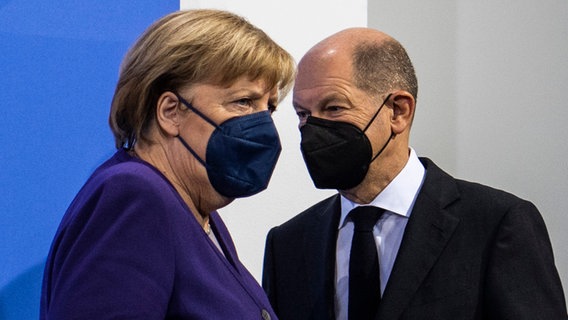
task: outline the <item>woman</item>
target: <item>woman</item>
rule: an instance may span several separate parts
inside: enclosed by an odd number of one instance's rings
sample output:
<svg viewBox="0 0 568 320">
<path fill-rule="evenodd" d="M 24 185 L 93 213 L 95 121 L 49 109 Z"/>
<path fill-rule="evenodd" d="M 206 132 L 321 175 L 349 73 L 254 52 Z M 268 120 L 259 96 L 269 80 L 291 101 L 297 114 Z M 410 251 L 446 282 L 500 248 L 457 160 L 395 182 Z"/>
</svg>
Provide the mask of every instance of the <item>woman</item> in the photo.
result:
<svg viewBox="0 0 568 320">
<path fill-rule="evenodd" d="M 56 234 L 45 269 L 41 306 L 41 319 L 263 319 L 276 318 L 261 288 L 238 259 L 231 237 L 216 211 L 236 198 L 250 196 L 266 188 L 280 152 L 280 142 L 271 117 L 276 105 L 288 91 L 294 75 L 294 64 L 290 55 L 270 39 L 266 34 L 243 19 L 228 12 L 212 10 L 196 10 L 173 13 L 159 20 L 148 29 L 130 50 L 123 62 L 110 113 L 110 122 L 118 152 L 95 171 L 69 207 Z"/>
</svg>

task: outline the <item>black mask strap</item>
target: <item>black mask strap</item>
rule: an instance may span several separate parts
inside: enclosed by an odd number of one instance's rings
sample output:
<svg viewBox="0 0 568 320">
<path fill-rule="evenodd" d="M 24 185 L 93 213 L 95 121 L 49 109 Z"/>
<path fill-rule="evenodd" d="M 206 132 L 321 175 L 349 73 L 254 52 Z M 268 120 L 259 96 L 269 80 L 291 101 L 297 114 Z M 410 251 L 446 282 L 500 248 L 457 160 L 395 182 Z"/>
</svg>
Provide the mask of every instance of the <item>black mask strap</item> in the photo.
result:
<svg viewBox="0 0 568 320">
<path fill-rule="evenodd" d="M 367 132 L 366 131 L 370 126 L 373 122 L 376 117 L 377 117 L 381 110 L 388 100 L 392 94 L 393 93 L 387 95 L 387 96 L 377 111 L 371 119 L 363 130 L 363 132 Z"/>
<path fill-rule="evenodd" d="M 395 135 L 394 131 L 393 133 L 392 131 L 391 134 L 388 140 L 387 141 L 379 151 L 371 160 L 372 163 L 382 152 L 387 146 L 392 139 Z"/>
<path fill-rule="evenodd" d="M 362 132 L 366 132 L 366 131 L 370 126 L 374 120 L 378 115 L 390 97 L 391 97 L 392 93 L 389 93 L 379 108 Z M 373 162 L 383 151 L 384 150 L 395 135 L 391 130 L 391 134 L 389 138 L 383 146 L 373 158 L 372 158 L 370 162 Z"/>
</svg>

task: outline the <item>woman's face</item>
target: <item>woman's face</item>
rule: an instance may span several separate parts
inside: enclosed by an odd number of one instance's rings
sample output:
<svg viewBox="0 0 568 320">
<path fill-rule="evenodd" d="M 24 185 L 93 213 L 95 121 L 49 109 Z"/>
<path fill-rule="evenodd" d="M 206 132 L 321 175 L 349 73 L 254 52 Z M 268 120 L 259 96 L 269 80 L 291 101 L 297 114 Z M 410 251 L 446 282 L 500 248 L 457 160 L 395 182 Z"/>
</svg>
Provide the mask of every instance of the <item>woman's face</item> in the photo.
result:
<svg viewBox="0 0 568 320">
<path fill-rule="evenodd" d="M 178 95 L 191 105 L 191 109 L 187 108 L 182 101 L 178 102 L 179 121 L 177 127 L 177 132 L 183 140 L 203 161 L 207 162 L 206 153 L 208 142 L 215 128 L 205 117 L 218 126 L 229 119 L 263 111 L 275 111 L 278 98 L 278 91 L 274 88 L 266 88 L 263 80 L 251 80 L 243 76 L 229 86 L 223 86 L 212 84 L 196 84 L 178 92 Z M 170 163 L 179 181 L 186 185 L 187 190 L 193 193 L 196 188 L 201 188 L 200 195 L 204 192 L 210 195 L 214 194 L 210 184 L 204 167 L 179 141 L 175 138 L 169 153 L 172 155 Z M 204 117 L 200 116 L 196 111 L 200 112 Z"/>
</svg>

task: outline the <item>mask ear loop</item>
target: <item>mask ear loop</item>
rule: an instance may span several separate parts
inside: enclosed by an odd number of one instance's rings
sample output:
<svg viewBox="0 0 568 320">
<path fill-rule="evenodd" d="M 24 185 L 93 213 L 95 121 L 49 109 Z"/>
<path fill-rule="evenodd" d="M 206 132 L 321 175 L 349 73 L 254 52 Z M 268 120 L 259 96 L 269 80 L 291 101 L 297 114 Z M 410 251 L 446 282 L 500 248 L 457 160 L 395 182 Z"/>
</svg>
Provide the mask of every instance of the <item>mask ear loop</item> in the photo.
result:
<svg viewBox="0 0 568 320">
<path fill-rule="evenodd" d="M 208 117 L 204 115 L 204 114 L 194 107 L 193 106 L 193 105 L 180 96 L 178 93 L 174 92 L 174 93 L 177 97 L 187 108 L 191 110 L 197 114 L 202 118 L 213 126 L 213 127 L 218 128 L 218 125 L 214 122 Z"/>
<path fill-rule="evenodd" d="M 218 129 L 218 125 L 214 123 L 211 119 L 206 116 L 201 112 L 199 110 L 192 106 L 192 104 L 187 101 L 183 98 L 176 92 L 173 92 L 176 96 L 186 107 L 194 112 L 214 127 Z M 190 153 L 205 167 L 206 167 L 206 163 L 197 154 L 179 134 L 175 137 L 177 137 Z"/>
<path fill-rule="evenodd" d="M 206 164 L 197 154 L 187 143 L 179 134 L 176 136 L 191 154 L 205 167 L 206 167 Z"/>
<path fill-rule="evenodd" d="M 389 93 L 381 105 L 378 110 L 369 122 L 363 131 L 364 133 L 368 129 L 374 120 L 378 115 L 383 107 L 389 99 L 393 93 Z M 378 152 L 371 160 L 370 162 L 373 162 L 383 151 L 388 145 L 392 139 L 395 135 L 395 133 L 391 131 L 391 134 L 389 138 L 383 146 Z"/>
<path fill-rule="evenodd" d="M 387 95 L 387 96 L 377 111 L 368 123 L 366 127 L 363 130 L 363 132 L 367 132 L 366 131 L 370 126 L 373 122 L 376 117 L 377 117 L 381 110 L 388 100 L 392 94 L 393 93 Z"/>
<path fill-rule="evenodd" d="M 379 151 L 371 160 L 371 162 L 375 160 L 382 152 L 388 145 L 392 139 L 395 135 L 394 131 L 393 133 L 392 131 L 391 134 L 388 140 L 387 141 Z"/>
</svg>

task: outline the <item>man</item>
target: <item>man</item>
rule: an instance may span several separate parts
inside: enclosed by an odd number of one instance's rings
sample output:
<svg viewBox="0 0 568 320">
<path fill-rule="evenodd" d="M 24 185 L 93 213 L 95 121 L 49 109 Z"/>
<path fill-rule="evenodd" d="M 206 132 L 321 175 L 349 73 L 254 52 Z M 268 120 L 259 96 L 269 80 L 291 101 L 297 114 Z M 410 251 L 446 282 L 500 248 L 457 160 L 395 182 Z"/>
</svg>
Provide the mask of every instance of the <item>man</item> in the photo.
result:
<svg viewBox="0 0 568 320">
<path fill-rule="evenodd" d="M 301 148 L 308 170 L 317 188 L 337 189 L 339 193 L 313 206 L 284 224 L 271 230 L 267 239 L 264 267 L 263 285 L 280 320 L 325 319 L 452 319 L 568 319 L 563 291 L 554 262 L 552 249 L 544 222 L 535 205 L 500 190 L 452 178 L 428 159 L 418 157 L 409 145 L 409 136 L 415 110 L 417 83 L 413 67 L 403 47 L 388 35 L 372 29 L 352 28 L 335 34 L 317 44 L 301 59 L 293 92 L 293 103 L 300 120 Z M 355 213 L 349 213 L 354 207 L 365 207 L 363 216 L 377 215 L 367 232 L 373 242 L 371 253 L 357 254 L 362 238 Z M 368 271 L 356 271 L 372 259 Z"/>
</svg>

